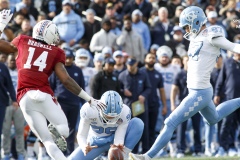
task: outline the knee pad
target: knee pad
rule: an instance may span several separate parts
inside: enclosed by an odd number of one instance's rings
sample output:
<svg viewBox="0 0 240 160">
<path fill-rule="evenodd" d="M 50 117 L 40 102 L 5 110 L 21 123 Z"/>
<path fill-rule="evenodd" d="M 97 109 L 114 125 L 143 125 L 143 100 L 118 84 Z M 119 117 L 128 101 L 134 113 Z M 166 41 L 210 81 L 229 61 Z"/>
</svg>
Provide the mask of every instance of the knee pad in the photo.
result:
<svg viewBox="0 0 240 160">
<path fill-rule="evenodd" d="M 68 125 L 62 124 L 58 125 L 55 126 L 57 130 L 60 134 L 66 138 L 69 136 L 69 129 Z"/>
</svg>

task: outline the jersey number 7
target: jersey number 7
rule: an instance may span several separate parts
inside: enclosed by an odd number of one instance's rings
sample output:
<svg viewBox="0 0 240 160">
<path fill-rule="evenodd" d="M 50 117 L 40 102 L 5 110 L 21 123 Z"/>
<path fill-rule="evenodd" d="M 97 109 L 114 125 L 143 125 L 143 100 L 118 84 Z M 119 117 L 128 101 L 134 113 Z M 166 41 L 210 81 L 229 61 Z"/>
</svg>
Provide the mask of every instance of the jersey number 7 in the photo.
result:
<svg viewBox="0 0 240 160">
<path fill-rule="evenodd" d="M 38 66 L 40 68 L 37 70 L 42 72 L 45 67 L 46 69 L 46 61 L 48 54 L 48 52 L 47 51 L 43 51 L 39 57 L 35 60 L 33 64 L 34 66 Z M 31 64 L 34 53 L 36 48 L 30 47 L 29 46 L 28 52 L 29 50 L 29 54 L 26 62 L 24 65 L 24 68 L 28 68 L 29 70 L 31 68 Z"/>
</svg>

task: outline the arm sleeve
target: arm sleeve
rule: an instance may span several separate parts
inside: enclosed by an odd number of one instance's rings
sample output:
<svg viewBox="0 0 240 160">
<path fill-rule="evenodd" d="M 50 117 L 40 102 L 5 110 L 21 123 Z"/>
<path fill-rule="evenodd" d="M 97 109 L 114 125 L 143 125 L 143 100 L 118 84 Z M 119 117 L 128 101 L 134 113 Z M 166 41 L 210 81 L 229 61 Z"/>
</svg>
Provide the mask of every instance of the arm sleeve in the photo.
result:
<svg viewBox="0 0 240 160">
<path fill-rule="evenodd" d="M 152 87 L 149 79 L 148 74 L 145 74 L 146 78 L 145 79 L 145 83 L 144 81 L 145 88 L 143 92 L 140 94 L 146 98 L 148 97 L 148 96 L 151 92 L 151 87 Z"/>
<path fill-rule="evenodd" d="M 128 125 L 128 123 L 124 123 L 124 124 L 119 125 L 115 133 L 114 140 L 114 144 L 118 145 L 119 144 L 124 144 L 124 141 Z"/>
<path fill-rule="evenodd" d="M 77 132 L 77 137 L 78 143 L 81 149 L 84 150 L 86 145 L 87 145 L 87 139 L 90 127 L 90 120 L 88 120 L 87 116 L 87 112 L 86 107 L 83 106 L 80 112 L 80 115 L 81 119 L 79 125 L 78 134 Z"/>
<path fill-rule="evenodd" d="M 224 37 L 216 37 L 212 38 L 212 43 L 210 43 L 214 46 L 227 50 L 231 51 L 235 53 L 239 53 L 240 55 L 240 44 L 234 43 L 231 42 Z"/>
<path fill-rule="evenodd" d="M 122 31 L 122 33 L 116 40 L 117 45 L 119 45 L 120 46 L 125 44 L 126 42 L 126 38 L 127 34 L 126 31 Z"/>
</svg>

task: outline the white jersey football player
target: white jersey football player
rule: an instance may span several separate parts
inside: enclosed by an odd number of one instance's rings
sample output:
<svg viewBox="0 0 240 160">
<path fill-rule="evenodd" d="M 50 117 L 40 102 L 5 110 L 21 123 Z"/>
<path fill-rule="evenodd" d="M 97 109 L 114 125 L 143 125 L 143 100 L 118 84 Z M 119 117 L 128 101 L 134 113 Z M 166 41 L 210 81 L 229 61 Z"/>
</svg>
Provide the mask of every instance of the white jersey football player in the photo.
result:
<svg viewBox="0 0 240 160">
<path fill-rule="evenodd" d="M 81 109 L 80 113 L 81 117 L 77 138 L 79 146 L 68 158 L 70 160 L 92 160 L 97 157 L 102 153 L 108 150 L 111 144 L 117 145 L 124 146 L 123 151 L 124 160 L 128 160 L 128 154 L 135 146 L 141 138 L 144 126 L 143 122 L 139 118 L 135 118 L 131 119 L 131 110 L 127 105 L 123 104 L 121 96 L 117 92 L 113 91 L 106 91 L 101 97 L 102 102 L 107 105 L 107 109 L 102 112 L 98 112 L 98 110 L 93 108 L 91 109 L 88 103 L 85 103 Z"/>
<path fill-rule="evenodd" d="M 85 85 L 85 91 L 90 95 L 91 95 L 90 90 L 90 88 L 89 83 L 90 83 L 93 76 L 97 73 L 95 69 L 91 67 L 88 67 L 88 66 L 90 59 L 90 55 L 89 51 L 83 48 L 81 48 L 76 51 L 75 62 L 76 65 L 81 68 L 83 73 Z"/>
<path fill-rule="evenodd" d="M 216 108 L 212 100 L 213 92 L 212 87 L 210 83 L 210 74 L 212 71 L 216 62 L 217 58 L 220 54 L 220 48 L 231 51 L 236 53 L 240 53 L 240 44 L 229 42 L 224 36 L 223 29 L 219 26 L 214 26 L 206 27 L 207 19 L 202 9 L 198 7 L 194 6 L 190 6 L 183 10 L 180 16 L 180 27 L 184 28 L 187 33 L 183 36 L 190 40 L 190 44 L 188 52 L 189 59 L 188 64 L 187 82 L 187 86 L 189 90 L 189 94 L 180 104 L 170 115 L 165 121 L 165 125 L 155 142 L 148 152 L 142 155 L 139 155 L 131 153 L 129 154 L 132 160 L 148 160 L 154 157 L 158 152 L 161 149 L 168 143 L 171 138 L 174 131 L 179 124 L 185 121 L 194 115 L 198 112 L 203 116 L 205 121 L 210 125 L 215 124 L 228 115 L 240 107 L 240 98 L 233 99 L 225 102 L 221 104 Z"/>
</svg>

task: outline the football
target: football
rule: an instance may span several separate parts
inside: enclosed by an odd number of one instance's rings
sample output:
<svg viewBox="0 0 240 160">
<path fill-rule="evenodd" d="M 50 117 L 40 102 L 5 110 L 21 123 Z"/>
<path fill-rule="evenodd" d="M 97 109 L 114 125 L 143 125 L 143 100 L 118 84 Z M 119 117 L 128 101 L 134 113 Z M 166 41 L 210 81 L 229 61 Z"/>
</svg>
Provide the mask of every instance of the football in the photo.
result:
<svg viewBox="0 0 240 160">
<path fill-rule="evenodd" d="M 108 160 L 124 160 L 122 150 L 120 149 L 121 148 L 115 145 L 111 145 L 111 146 L 108 152 Z"/>
</svg>

